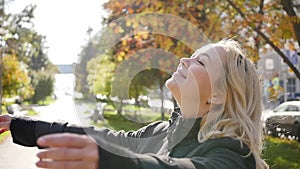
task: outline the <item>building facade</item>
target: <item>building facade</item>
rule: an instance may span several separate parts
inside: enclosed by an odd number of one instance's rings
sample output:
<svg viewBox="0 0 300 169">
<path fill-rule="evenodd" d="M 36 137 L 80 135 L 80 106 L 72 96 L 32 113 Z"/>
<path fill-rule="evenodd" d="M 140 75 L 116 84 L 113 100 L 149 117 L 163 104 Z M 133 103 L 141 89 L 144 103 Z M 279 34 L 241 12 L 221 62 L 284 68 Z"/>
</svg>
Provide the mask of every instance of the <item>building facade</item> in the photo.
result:
<svg viewBox="0 0 300 169">
<path fill-rule="evenodd" d="M 263 92 L 265 97 L 267 97 L 268 93 L 268 88 L 273 85 L 274 85 L 274 81 L 278 79 L 278 84 L 281 89 L 283 89 L 279 97 L 279 102 L 281 102 L 291 100 L 300 100 L 300 81 L 297 77 L 289 67 L 277 53 L 273 51 L 274 52 L 262 53 L 260 55 L 260 60 L 258 64 L 259 68 L 261 71 L 265 82 L 263 86 Z M 297 53 L 298 52 L 294 52 L 293 59 L 292 61 L 289 56 L 288 57 L 299 71 L 300 71 L 300 66 L 299 61 L 300 59 Z M 289 51 L 283 51 L 286 55 L 290 55 Z"/>
</svg>

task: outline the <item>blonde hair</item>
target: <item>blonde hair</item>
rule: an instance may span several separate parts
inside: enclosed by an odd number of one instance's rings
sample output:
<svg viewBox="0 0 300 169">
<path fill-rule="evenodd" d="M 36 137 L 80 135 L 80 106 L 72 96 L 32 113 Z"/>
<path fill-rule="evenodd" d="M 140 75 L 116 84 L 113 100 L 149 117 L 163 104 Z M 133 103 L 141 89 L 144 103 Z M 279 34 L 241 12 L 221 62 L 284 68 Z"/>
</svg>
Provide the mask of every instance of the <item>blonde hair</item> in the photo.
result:
<svg viewBox="0 0 300 169">
<path fill-rule="evenodd" d="M 270 168 L 261 157 L 262 145 L 262 132 L 261 115 L 262 109 L 261 90 L 260 81 L 254 64 L 246 57 L 239 44 L 239 43 L 230 39 L 220 41 L 215 45 L 224 47 L 225 53 L 225 63 L 223 63 L 225 76 L 221 76 L 213 85 L 224 98 L 225 100 L 223 104 L 212 104 L 210 111 L 203 119 L 201 125 L 201 129 L 198 134 L 198 141 L 203 142 L 211 138 L 226 137 L 237 139 L 246 144 L 250 149 L 249 156 L 252 152 L 256 162 L 256 169 Z"/>
</svg>

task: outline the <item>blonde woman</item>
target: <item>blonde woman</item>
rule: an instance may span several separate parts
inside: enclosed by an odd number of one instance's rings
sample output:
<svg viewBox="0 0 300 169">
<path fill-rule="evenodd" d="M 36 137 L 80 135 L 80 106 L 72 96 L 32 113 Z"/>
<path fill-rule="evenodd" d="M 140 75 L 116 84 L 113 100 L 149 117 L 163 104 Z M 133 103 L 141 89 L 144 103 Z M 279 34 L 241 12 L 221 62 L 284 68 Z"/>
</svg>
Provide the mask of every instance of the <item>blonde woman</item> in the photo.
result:
<svg viewBox="0 0 300 169">
<path fill-rule="evenodd" d="M 152 169 L 156 168 L 181 169 L 202 169 L 206 168 L 213 169 L 261 169 L 269 168 L 261 157 L 262 141 L 262 130 L 260 118 L 262 109 L 260 88 L 260 82 L 255 67 L 245 55 L 237 42 L 233 40 L 223 40 L 217 43 L 210 44 L 199 49 L 189 58 L 182 58 L 175 73 L 166 81 L 166 85 L 178 103 L 179 108 L 174 110 L 169 122 L 154 122 L 134 132 L 114 131 L 103 128 L 99 129 L 74 127 L 65 124 L 36 121 L 27 118 L 13 117 L 6 115 L 0 116 L 0 126 L 11 130 L 12 136 L 15 143 L 27 146 L 39 146 L 47 149 L 36 155 L 41 159 L 36 165 L 43 168 L 77 168 L 94 169 L 99 168 L 104 169 L 125 168 L 136 169 L 134 168 Z"/>
</svg>

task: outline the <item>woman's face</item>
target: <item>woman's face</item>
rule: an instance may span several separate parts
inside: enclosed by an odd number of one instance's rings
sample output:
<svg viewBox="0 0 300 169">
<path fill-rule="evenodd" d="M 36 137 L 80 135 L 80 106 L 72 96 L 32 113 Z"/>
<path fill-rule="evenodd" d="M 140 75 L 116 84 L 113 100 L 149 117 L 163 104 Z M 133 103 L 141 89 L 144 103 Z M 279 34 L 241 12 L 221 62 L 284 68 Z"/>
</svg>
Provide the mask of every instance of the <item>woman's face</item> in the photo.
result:
<svg viewBox="0 0 300 169">
<path fill-rule="evenodd" d="M 203 115 L 208 112 L 210 105 L 206 103 L 211 99 L 212 93 L 212 85 L 214 81 L 219 75 L 219 68 L 217 67 L 222 67 L 221 60 L 219 56 L 222 52 L 222 48 L 218 47 L 214 45 L 208 45 L 199 49 L 189 58 L 183 58 L 181 59 L 177 69 L 173 74 L 171 78 L 167 80 L 166 85 L 167 87 L 172 93 L 182 110 L 186 110 L 187 111 L 182 111 L 183 115 L 189 117 L 198 117 Z"/>
</svg>

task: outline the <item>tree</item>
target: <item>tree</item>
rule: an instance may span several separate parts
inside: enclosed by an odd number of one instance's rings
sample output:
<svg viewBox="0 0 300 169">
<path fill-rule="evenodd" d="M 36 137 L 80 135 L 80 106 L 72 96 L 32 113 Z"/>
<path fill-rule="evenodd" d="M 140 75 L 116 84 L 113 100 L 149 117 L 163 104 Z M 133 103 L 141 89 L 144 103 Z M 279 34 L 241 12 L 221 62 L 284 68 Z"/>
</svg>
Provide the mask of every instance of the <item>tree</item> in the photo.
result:
<svg viewBox="0 0 300 169">
<path fill-rule="evenodd" d="M 297 76 L 299 71 L 294 67 L 280 50 L 285 42 L 289 40 L 299 40 L 299 19 L 296 14 L 299 9 L 299 4 L 297 7 L 296 1 L 286 0 L 262 1 L 233 1 L 229 0 L 225 1 L 216 0 L 212 1 L 199 0 L 195 1 L 161 1 L 157 0 L 153 1 L 125 1 L 111 0 L 103 6 L 111 12 L 111 14 L 107 19 L 108 23 L 118 18 L 128 15 L 137 13 L 148 12 L 166 13 L 181 17 L 192 23 L 203 32 L 210 40 L 214 41 L 224 37 L 231 37 L 238 36 L 238 40 L 247 48 L 250 57 L 255 63 L 259 58 L 259 50 L 264 49 L 266 44 L 268 44 L 275 50 L 294 71 Z M 166 49 L 173 45 L 168 41 L 168 37 L 165 37 L 158 40 L 158 44 L 165 44 Z M 127 33 L 126 27 L 121 24 L 117 25 L 114 25 L 116 33 L 120 32 Z M 131 25 L 134 27 L 138 27 L 142 24 L 133 21 L 129 21 L 124 24 L 127 25 Z M 119 50 L 119 58 L 124 54 L 124 50 Z M 180 30 L 176 30 L 176 25 L 170 27 L 175 31 L 182 31 Z M 148 30 L 144 30 L 144 32 L 149 32 L 150 28 Z M 137 42 L 139 40 L 134 36 Z M 155 22 L 157 20 L 151 20 Z"/>
<path fill-rule="evenodd" d="M 267 44 L 272 47 L 274 51 L 278 53 L 282 58 L 285 63 L 293 70 L 296 76 L 300 79 L 300 75 L 299 71 L 291 62 L 282 51 L 284 44 L 290 41 L 298 41 L 298 46 L 300 41 L 299 34 L 300 24 L 298 23 L 299 19 L 296 15 L 294 9 L 299 10 L 295 3 L 297 1 L 286 0 L 288 1 L 283 0 L 265 1 L 264 0 L 258 1 L 236 1 L 229 0 L 225 1 L 218 1 L 219 6 L 224 9 L 225 13 L 222 19 L 224 24 L 227 30 L 231 30 L 230 35 L 239 35 L 239 40 L 244 44 L 246 44 L 248 50 L 251 55 L 254 56 L 253 60 L 256 61 L 259 59 L 259 50 L 265 50 Z"/>
<path fill-rule="evenodd" d="M 161 89 L 165 81 L 170 76 L 161 76 L 163 75 L 162 71 L 155 71 L 154 69 L 165 69 L 168 74 L 171 74 L 176 68 L 180 57 L 188 57 L 198 48 L 203 44 L 208 43 L 197 36 L 194 36 L 195 34 L 193 26 L 198 29 L 196 30 L 205 31 L 205 27 L 210 24 L 207 15 L 210 12 L 206 8 L 204 1 L 157 1 L 143 1 L 137 0 L 133 1 L 123 0 L 125 1 L 110 0 L 103 7 L 111 13 L 106 19 L 104 23 L 107 24 L 107 34 L 113 32 L 111 37 L 116 37 L 116 43 L 112 48 L 112 58 L 118 65 L 137 53 L 139 51 L 150 48 L 155 49 L 160 49 L 166 53 L 155 58 L 154 59 L 153 50 L 144 50 L 143 55 L 139 55 L 139 62 L 148 66 L 148 69 L 153 69 L 152 71 L 148 71 L 149 75 L 143 74 L 148 79 L 139 85 L 146 85 L 145 82 L 150 81 L 154 82 L 158 80 Z M 146 13 L 143 20 L 143 16 L 142 12 L 156 12 L 162 15 L 150 16 Z M 165 13 L 183 18 L 179 21 L 178 17 L 173 17 L 168 14 L 169 18 L 163 18 Z M 172 53 L 174 59 L 168 59 L 166 52 Z M 181 23 L 180 21 L 184 21 L 183 19 L 190 21 L 188 25 L 186 22 Z M 142 15 L 130 15 L 138 13 Z M 116 19 L 123 17 L 122 19 L 116 20 Z M 155 60 L 157 63 L 151 63 Z M 124 73 L 127 71 L 121 71 Z"/>
<path fill-rule="evenodd" d="M 109 96 L 111 95 L 111 86 L 113 74 L 115 70 L 115 63 L 109 60 L 109 57 L 106 55 L 101 55 L 92 59 L 88 62 L 87 67 L 88 74 L 87 81 L 89 88 L 89 93 L 91 93 L 95 95 L 98 94 Z"/>
<path fill-rule="evenodd" d="M 25 64 L 20 63 L 17 59 L 15 55 L 6 55 L 3 59 L 3 68 L 2 66 L 3 74 L 3 78 L 1 79 L 3 86 L 2 85 L 3 95 L 5 97 L 9 97 L 16 96 L 16 95 L 20 96 L 24 99 L 26 99 L 33 95 L 34 92 L 32 86 L 31 88 L 30 80 L 27 69 Z"/>
<path fill-rule="evenodd" d="M 80 58 L 79 63 L 76 63 L 75 71 L 76 79 L 76 85 L 75 90 L 84 94 L 84 95 L 88 95 L 92 93 L 89 93 L 89 86 L 87 85 L 88 81 L 87 76 L 88 78 L 88 74 L 87 65 L 90 60 L 96 56 L 96 49 L 92 40 L 93 39 L 89 39 L 86 46 L 84 47 L 83 48 L 79 56 L 80 56 Z"/>
<path fill-rule="evenodd" d="M 49 76 L 53 76 L 57 72 L 57 68 L 50 62 L 46 53 L 47 47 L 45 47 L 45 37 L 37 33 L 33 28 L 32 18 L 34 17 L 33 13 L 36 7 L 33 5 L 29 5 L 25 7 L 23 11 L 17 14 L 6 14 L 4 10 L 5 5 L 10 2 L 2 0 L 1 17 L 1 33 L 4 29 L 1 39 L 5 42 L 5 46 L 1 46 L 6 50 L 3 52 L 8 58 L 15 59 L 16 63 L 20 63 L 22 69 L 26 69 L 26 74 L 28 79 L 33 79 L 33 76 L 35 81 L 28 81 L 32 84 L 27 84 L 27 81 L 24 81 L 24 85 L 32 86 L 36 87 L 38 80 L 44 81 L 44 79 L 35 79 L 41 77 L 36 75 L 38 71 L 47 72 Z M 38 95 L 35 90 L 34 96 L 32 90 L 28 90 L 29 94 L 22 96 L 25 97 L 33 95 L 33 100 L 37 99 L 36 95 Z M 46 86 L 51 88 L 44 89 L 45 91 L 49 90 L 53 90 L 53 84 L 49 84 Z M 24 76 L 21 74 L 15 74 L 14 76 L 18 77 L 19 75 Z M 49 80 L 45 82 L 53 83 L 53 81 Z M 12 90 L 10 93 L 14 93 Z M 44 94 L 48 92 L 43 92 Z"/>
<path fill-rule="evenodd" d="M 14 50 L 19 60 L 27 64 L 30 70 L 38 71 L 43 70 L 50 67 L 48 66 L 53 64 L 50 62 L 46 52 L 47 52 L 47 48 L 45 45 L 46 41 L 46 37 L 37 33 L 33 28 L 32 17 L 33 19 L 33 13 L 36 7 L 32 5 L 28 5 L 20 14 L 10 15 L 9 22 L 7 29 L 13 37 L 18 37 L 7 40 L 8 47 Z"/>
<path fill-rule="evenodd" d="M 293 26 L 293 32 L 290 30 L 292 30 L 289 26 L 288 29 L 284 29 L 285 32 L 286 30 L 289 34 L 293 34 L 294 31 L 294 37 L 298 42 L 299 48 L 300 46 L 300 21 L 297 15 L 298 11 L 299 13 L 300 4 L 296 4 L 297 1 L 287 0 L 281 0 L 280 2 L 282 6 L 284 11 L 285 11 L 288 16 L 288 24 Z"/>
<path fill-rule="evenodd" d="M 34 89 L 34 94 L 31 98 L 31 101 L 35 104 L 39 102 L 37 101 L 45 100 L 47 96 L 49 96 L 53 93 L 54 83 L 54 77 L 46 71 L 37 71 L 33 73 L 33 84 L 32 82 Z"/>
<path fill-rule="evenodd" d="M 112 60 L 116 65 L 117 68 L 133 56 L 142 51 L 144 51 L 142 55 L 137 56 L 137 60 L 142 64 L 147 65 L 148 69 L 156 69 L 149 60 L 154 60 L 150 49 L 159 49 L 173 53 L 176 59 L 170 60 L 163 57 L 155 58 L 162 67 L 173 71 L 178 63 L 179 58 L 184 57 L 189 57 L 195 50 L 211 41 L 214 42 L 224 38 L 236 37 L 247 51 L 248 57 L 256 63 L 259 59 L 259 53 L 266 50 L 266 44 L 270 45 L 284 60 L 293 70 L 298 77 L 297 70 L 282 52 L 283 45 L 288 41 L 294 41 L 298 36 L 298 19 L 295 11 L 299 11 L 299 6 L 293 1 L 273 0 L 275 1 L 248 1 L 228 0 L 224 1 L 218 0 L 206 1 L 208 0 L 167 1 L 157 0 L 147 1 L 135 0 L 131 1 L 127 0 L 111 0 L 104 4 L 104 8 L 109 11 L 109 15 L 103 22 L 104 28 L 98 39 L 100 41 L 97 45 L 102 46 L 101 52 L 105 53 L 103 46 L 108 50 Z M 151 71 L 147 71 L 148 75 L 142 74 L 149 81 L 159 80 L 163 83 L 169 76 L 162 77 L 159 75 L 152 76 Z M 148 85 L 141 80 L 141 83 L 135 83 L 141 85 Z M 129 72 L 124 69 L 123 73 Z M 168 64 L 170 68 L 166 68 Z M 172 71 L 164 71 L 168 73 Z M 130 68 L 133 66 L 126 66 Z"/>
</svg>

